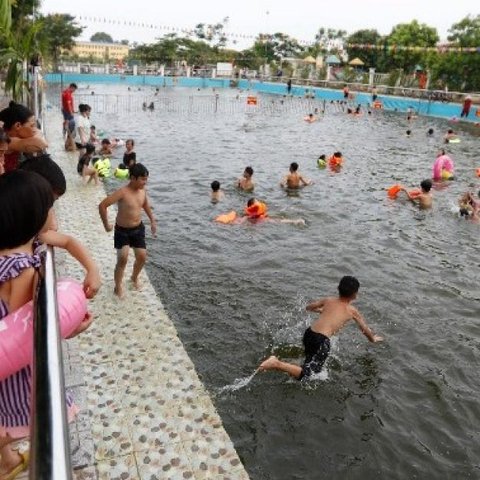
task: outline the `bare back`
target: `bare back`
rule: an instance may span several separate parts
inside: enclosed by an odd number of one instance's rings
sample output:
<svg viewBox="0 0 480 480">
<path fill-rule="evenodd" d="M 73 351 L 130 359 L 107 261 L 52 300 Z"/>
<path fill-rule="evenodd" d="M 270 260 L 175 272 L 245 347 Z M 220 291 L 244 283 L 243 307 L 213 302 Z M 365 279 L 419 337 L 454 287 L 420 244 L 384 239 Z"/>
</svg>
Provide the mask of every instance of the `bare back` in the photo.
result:
<svg viewBox="0 0 480 480">
<path fill-rule="evenodd" d="M 418 196 L 419 204 L 419 206 L 423 209 L 427 209 L 432 207 L 432 195 L 429 193 L 422 193 L 422 194 Z"/>
<path fill-rule="evenodd" d="M 299 188 L 300 186 L 300 182 L 301 178 L 299 174 L 295 172 L 296 173 L 291 173 L 287 175 L 286 180 L 286 184 L 288 188 Z"/>
<path fill-rule="evenodd" d="M 320 333 L 328 337 L 330 337 L 342 329 L 347 322 L 355 317 L 358 312 L 348 301 L 345 301 L 338 298 L 330 297 L 321 301 L 321 307 L 311 311 L 321 311 L 320 316 L 312 323 L 311 328 L 314 332 Z"/>
<path fill-rule="evenodd" d="M 138 226 L 142 220 L 142 210 L 146 200 L 146 193 L 145 189 L 133 189 L 128 185 L 121 188 L 121 196 L 118 202 L 118 211 L 116 219 L 116 223 L 121 227 L 130 228 Z"/>
</svg>

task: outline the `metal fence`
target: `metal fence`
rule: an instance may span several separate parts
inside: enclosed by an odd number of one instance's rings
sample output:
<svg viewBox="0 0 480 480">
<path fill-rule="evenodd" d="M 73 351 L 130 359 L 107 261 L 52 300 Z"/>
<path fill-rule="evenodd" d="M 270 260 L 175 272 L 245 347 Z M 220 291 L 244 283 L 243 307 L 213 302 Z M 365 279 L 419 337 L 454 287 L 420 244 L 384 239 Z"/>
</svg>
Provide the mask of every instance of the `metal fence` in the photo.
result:
<svg viewBox="0 0 480 480">
<path fill-rule="evenodd" d="M 49 247 L 43 260 L 39 275 L 39 280 L 34 302 L 33 354 L 32 369 L 33 373 L 30 427 L 30 448 L 31 456 L 29 468 L 29 480 L 70 480 L 72 476 L 70 457 L 69 434 L 66 406 L 62 351 L 57 305 L 55 264 L 54 260 L 53 249 Z M 39 72 L 37 66 L 33 73 L 31 103 L 42 132 L 45 133 L 44 109 L 45 101 L 45 93 L 39 80 Z"/>
</svg>

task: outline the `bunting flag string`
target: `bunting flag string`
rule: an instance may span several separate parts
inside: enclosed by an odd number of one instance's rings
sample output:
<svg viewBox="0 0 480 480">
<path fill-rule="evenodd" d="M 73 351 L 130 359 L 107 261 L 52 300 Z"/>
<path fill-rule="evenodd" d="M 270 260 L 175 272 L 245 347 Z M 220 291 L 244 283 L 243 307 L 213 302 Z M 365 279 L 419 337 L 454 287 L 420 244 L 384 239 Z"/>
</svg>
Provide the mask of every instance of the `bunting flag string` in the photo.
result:
<svg viewBox="0 0 480 480">
<path fill-rule="evenodd" d="M 433 47 L 412 46 L 380 44 L 367 44 L 349 43 L 343 46 L 350 49 L 371 50 L 380 50 L 394 52 L 401 51 L 451 53 L 451 52 L 462 53 L 480 53 L 480 47 L 463 47 L 452 44 L 439 44 Z M 180 33 L 189 36 L 195 35 L 195 28 L 189 28 L 166 25 L 162 25 L 146 22 L 141 22 L 93 16 L 86 16 L 82 15 L 75 17 L 80 21 L 95 23 L 102 23 L 134 27 L 138 28 L 160 30 L 169 33 Z M 221 35 L 234 41 L 239 39 L 254 40 L 259 38 L 264 41 L 272 37 L 272 34 L 261 34 L 257 35 L 226 32 L 221 32 Z M 317 45 L 318 41 L 297 40 L 300 45 L 307 47 Z"/>
<path fill-rule="evenodd" d="M 431 52 L 446 53 L 454 52 L 465 53 L 480 53 L 480 47 L 463 47 L 452 44 L 439 44 L 433 47 L 408 46 L 391 44 L 393 45 L 383 44 L 354 44 L 348 43 L 346 48 L 365 50 L 380 50 L 396 52 L 397 51 Z"/>
</svg>

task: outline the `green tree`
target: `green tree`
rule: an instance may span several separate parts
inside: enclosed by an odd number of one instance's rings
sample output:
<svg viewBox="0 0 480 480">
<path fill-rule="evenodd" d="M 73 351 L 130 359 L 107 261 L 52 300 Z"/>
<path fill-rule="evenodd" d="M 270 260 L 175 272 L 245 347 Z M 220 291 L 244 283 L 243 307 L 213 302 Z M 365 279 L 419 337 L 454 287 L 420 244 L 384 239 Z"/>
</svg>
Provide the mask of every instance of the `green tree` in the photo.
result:
<svg viewBox="0 0 480 480">
<path fill-rule="evenodd" d="M 226 46 L 227 38 L 225 32 L 225 26 L 228 22 L 230 18 L 226 17 L 222 21 L 215 24 L 210 24 L 200 23 L 196 25 L 194 30 L 194 34 L 197 38 L 206 42 L 211 46 L 217 48 Z"/>
<path fill-rule="evenodd" d="M 480 57 L 478 51 L 472 52 L 450 51 L 447 53 L 440 53 L 433 57 L 430 66 L 432 77 L 436 87 L 441 88 L 448 86 L 451 90 L 470 91 L 476 91 L 480 90 Z M 480 44 L 480 14 L 475 17 L 467 16 L 459 22 L 452 25 L 449 31 L 448 41 L 450 41 L 449 47 L 477 48 Z"/>
<path fill-rule="evenodd" d="M 320 52 L 325 53 L 330 52 L 334 52 L 338 51 L 337 45 L 344 42 L 347 35 L 347 33 L 345 30 L 320 27 L 316 35 L 315 36 L 315 40 Z"/>
<path fill-rule="evenodd" d="M 407 24 L 399 24 L 394 26 L 390 34 L 386 39 L 385 46 L 385 50 L 388 55 L 385 59 L 389 69 L 400 68 L 407 72 L 412 72 L 417 64 L 424 63 L 426 57 L 425 53 L 421 48 L 417 51 L 410 49 L 403 49 L 400 47 L 435 47 L 439 39 L 436 28 L 423 24 L 419 24 L 416 19 Z"/>
<path fill-rule="evenodd" d="M 363 29 L 355 32 L 346 38 L 346 49 L 350 60 L 356 57 L 360 58 L 364 62 L 366 66 L 378 68 L 379 58 L 377 47 L 382 41 L 382 36 L 374 29 Z M 367 48 L 349 47 L 349 44 L 354 45 L 358 45 L 371 46 L 371 48 Z"/>
<path fill-rule="evenodd" d="M 41 25 L 41 29 L 39 33 L 39 38 L 45 46 L 45 54 L 47 58 L 52 60 L 55 69 L 57 69 L 59 57 L 62 49 L 69 50 L 74 46 L 75 40 L 82 32 L 84 28 L 77 24 L 74 17 L 68 14 L 52 14 L 40 18 Z"/>
<path fill-rule="evenodd" d="M 91 42 L 108 43 L 114 43 L 114 41 L 112 37 L 107 33 L 103 32 L 97 32 L 91 36 L 90 39 Z"/>
<path fill-rule="evenodd" d="M 300 57 L 305 50 L 297 40 L 283 33 L 278 32 L 272 35 L 262 33 L 258 35 L 252 48 L 253 56 L 263 58 L 267 63 L 278 62 L 281 58 L 290 57 Z"/>
</svg>

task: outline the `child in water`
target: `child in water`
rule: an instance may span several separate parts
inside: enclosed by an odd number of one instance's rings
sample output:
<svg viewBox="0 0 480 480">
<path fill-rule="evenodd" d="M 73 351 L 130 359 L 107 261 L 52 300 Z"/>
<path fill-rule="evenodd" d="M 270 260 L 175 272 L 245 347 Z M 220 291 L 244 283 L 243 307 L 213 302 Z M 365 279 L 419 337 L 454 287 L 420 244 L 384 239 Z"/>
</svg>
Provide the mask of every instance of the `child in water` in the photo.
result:
<svg viewBox="0 0 480 480">
<path fill-rule="evenodd" d="M 80 155 L 77 166 L 77 172 L 82 178 L 82 180 L 88 184 L 93 180 L 96 186 L 99 184 L 98 177 L 98 171 L 94 168 L 89 165 L 91 161 L 95 152 L 95 147 L 91 144 L 87 144 L 85 149 L 85 153 Z M 88 182 L 86 180 L 88 176 Z"/>
<path fill-rule="evenodd" d="M 476 221 L 480 220 L 480 201 L 475 200 L 474 194 L 470 192 L 466 192 L 460 199 L 459 202 L 460 212 L 459 210 L 460 215 L 466 217 L 466 218 L 470 217 L 471 219 Z M 478 193 L 480 199 L 480 190 Z"/>
<path fill-rule="evenodd" d="M 104 156 L 109 156 L 113 155 L 113 149 L 112 151 L 111 141 L 108 139 L 103 139 L 101 142 L 101 146 L 98 152 L 99 155 Z"/>
<path fill-rule="evenodd" d="M 271 356 L 260 364 L 259 370 L 276 370 L 285 372 L 299 380 L 320 372 L 330 352 L 330 338 L 342 329 L 352 319 L 356 322 L 363 334 L 373 343 L 383 341 L 382 337 L 373 333 L 358 310 L 350 304 L 357 298 L 360 284 L 356 278 L 351 276 L 344 276 L 338 285 L 339 297 L 329 297 L 315 301 L 307 305 L 306 310 L 321 314 L 305 332 L 303 338 L 303 342 L 305 349 L 305 360 L 302 366 L 281 361 L 275 356 Z"/>
<path fill-rule="evenodd" d="M 298 172 L 299 165 L 295 162 L 291 162 L 289 169 L 289 172 L 280 183 L 280 186 L 284 188 L 295 189 L 305 186 L 311 185 L 313 182 L 305 178 L 300 174 Z"/>
<path fill-rule="evenodd" d="M 213 181 L 211 184 L 211 190 L 212 188 L 211 197 L 211 202 L 213 203 L 217 203 L 223 199 L 224 197 L 224 193 L 220 188 L 220 182 L 218 181 Z"/>
<path fill-rule="evenodd" d="M 252 181 L 252 177 L 254 172 L 252 167 L 251 166 L 247 166 L 244 171 L 242 178 L 238 179 L 236 183 L 236 187 L 244 191 L 249 192 L 253 191 L 254 189 L 254 182 Z"/>
<path fill-rule="evenodd" d="M 420 184 L 421 191 L 419 194 L 415 193 L 415 194 L 407 191 L 403 186 L 400 190 L 405 192 L 410 200 L 415 203 L 415 201 L 419 203 L 420 208 L 427 209 L 432 207 L 432 198 L 431 189 L 433 184 L 431 179 L 424 179 Z"/>
</svg>

